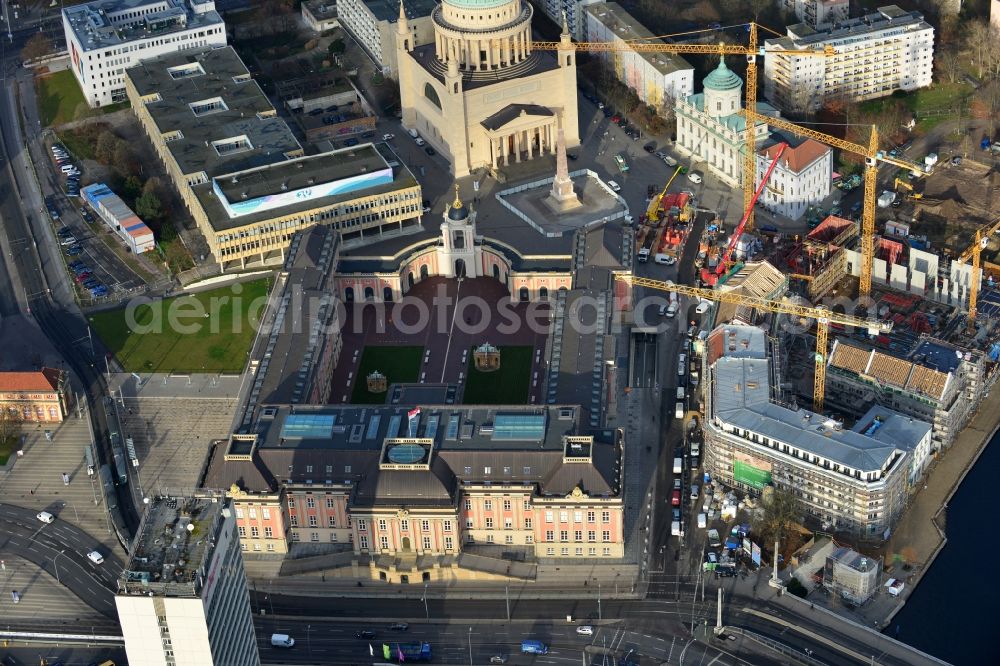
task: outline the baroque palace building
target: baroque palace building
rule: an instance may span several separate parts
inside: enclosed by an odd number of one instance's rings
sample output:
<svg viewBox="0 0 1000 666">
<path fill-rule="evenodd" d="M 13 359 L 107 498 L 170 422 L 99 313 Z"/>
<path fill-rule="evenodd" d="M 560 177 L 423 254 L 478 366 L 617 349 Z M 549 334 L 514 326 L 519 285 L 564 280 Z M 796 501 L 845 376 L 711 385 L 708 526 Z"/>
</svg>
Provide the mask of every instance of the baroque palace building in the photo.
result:
<svg viewBox="0 0 1000 666">
<path fill-rule="evenodd" d="M 562 128 L 568 148 L 579 144 L 575 50 L 566 24 L 557 52 L 534 51 L 531 32 L 532 5 L 522 0 L 445 0 L 433 10 L 434 42 L 416 46 L 402 7 L 397 25 L 397 57 L 403 125 L 415 131 L 450 160 L 456 178 L 480 168 L 496 168 L 554 151 L 557 132 Z"/>
</svg>

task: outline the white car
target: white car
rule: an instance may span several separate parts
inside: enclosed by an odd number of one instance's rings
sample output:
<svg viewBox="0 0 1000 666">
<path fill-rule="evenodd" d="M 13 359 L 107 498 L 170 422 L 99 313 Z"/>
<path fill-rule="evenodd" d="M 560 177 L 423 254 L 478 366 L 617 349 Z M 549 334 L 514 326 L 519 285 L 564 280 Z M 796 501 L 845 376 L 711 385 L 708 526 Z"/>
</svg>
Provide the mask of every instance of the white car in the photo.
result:
<svg viewBox="0 0 1000 666">
<path fill-rule="evenodd" d="M 424 146 L 425 144 L 424 140 L 423 139 L 419 137 L 415 139 L 415 142 L 417 146 Z"/>
<path fill-rule="evenodd" d="M 38 520 L 44 523 L 49 524 L 53 523 L 55 519 L 54 515 L 46 511 L 41 511 L 36 516 Z"/>
<path fill-rule="evenodd" d="M 91 551 L 87 554 L 87 558 L 93 563 L 98 565 L 103 564 L 104 560 L 103 556 L 97 551 Z"/>
<path fill-rule="evenodd" d="M 687 177 L 692 183 L 699 184 L 701 183 L 703 178 L 701 173 L 696 171 L 691 171 L 693 172 L 688 173 Z"/>
<path fill-rule="evenodd" d="M 613 180 L 608 180 L 607 184 L 613 192 L 617 193 L 621 191 L 621 187 L 617 182 Z"/>
<path fill-rule="evenodd" d="M 395 135 L 391 133 L 387 133 L 382 136 L 382 140 L 385 141 L 389 141 L 394 139 Z"/>
<path fill-rule="evenodd" d="M 589 625 L 583 625 L 576 628 L 576 634 L 584 636 L 592 636 L 594 632 L 593 627 Z"/>
<path fill-rule="evenodd" d="M 711 303 L 707 301 L 702 301 L 697 307 L 695 311 L 698 315 L 703 314 L 708 311 L 711 306 Z"/>
</svg>

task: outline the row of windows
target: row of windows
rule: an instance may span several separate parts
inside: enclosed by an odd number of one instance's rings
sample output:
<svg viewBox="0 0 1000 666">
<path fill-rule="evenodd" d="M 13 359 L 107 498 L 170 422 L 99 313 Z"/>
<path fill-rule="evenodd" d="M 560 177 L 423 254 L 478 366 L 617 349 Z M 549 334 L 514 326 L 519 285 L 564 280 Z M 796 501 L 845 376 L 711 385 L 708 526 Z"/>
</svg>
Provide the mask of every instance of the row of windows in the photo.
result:
<svg viewBox="0 0 1000 666">
<path fill-rule="evenodd" d="M 603 547 L 602 550 L 601 555 L 605 557 L 611 556 L 611 547 Z M 584 555 L 584 549 L 581 547 L 576 547 L 574 551 L 574 555 L 579 557 Z M 595 547 L 591 547 L 587 549 L 587 556 L 597 556 L 597 550 Z M 569 547 L 562 547 L 560 550 L 560 556 L 569 556 Z M 555 555 L 555 547 L 548 547 L 546 550 L 546 555 L 551 556 Z"/>
<path fill-rule="evenodd" d="M 564 542 L 569 542 L 569 531 L 562 529 L 559 533 L 559 541 Z M 555 534 L 553 530 L 545 530 L 545 542 L 551 542 L 555 541 Z M 573 541 L 582 542 L 584 533 L 580 529 L 573 532 Z M 596 531 L 587 531 L 587 541 L 592 542 L 597 542 Z M 602 533 L 602 542 L 611 542 L 611 532 L 605 529 Z"/>
</svg>

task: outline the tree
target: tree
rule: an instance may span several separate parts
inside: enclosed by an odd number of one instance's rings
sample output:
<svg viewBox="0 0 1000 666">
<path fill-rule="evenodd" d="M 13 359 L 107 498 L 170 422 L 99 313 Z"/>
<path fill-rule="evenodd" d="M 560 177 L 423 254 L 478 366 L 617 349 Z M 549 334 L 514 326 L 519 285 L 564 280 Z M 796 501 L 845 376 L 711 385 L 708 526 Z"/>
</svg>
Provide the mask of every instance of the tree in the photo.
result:
<svg viewBox="0 0 1000 666">
<path fill-rule="evenodd" d="M 20 435 L 23 421 L 23 417 L 22 412 L 19 406 L 10 404 L 4 404 L 0 406 L 0 441 L 5 442 Z"/>
<path fill-rule="evenodd" d="M 21 56 L 23 60 L 32 60 L 44 57 L 51 54 L 54 50 L 53 42 L 43 33 L 39 32 L 30 38 L 22 49 Z"/>
<path fill-rule="evenodd" d="M 938 71 L 939 77 L 950 83 L 954 83 L 960 79 L 962 75 L 962 61 L 958 54 L 949 49 L 942 51 L 936 55 L 934 63 Z"/>
<path fill-rule="evenodd" d="M 122 139 L 118 139 L 115 145 L 113 158 L 115 167 L 124 172 L 136 171 L 136 166 L 134 156 L 128 143 Z"/>
<path fill-rule="evenodd" d="M 328 53 L 332 55 L 336 55 L 343 54 L 346 50 L 346 46 L 344 40 L 341 38 L 337 38 L 330 42 L 328 49 Z"/>
<path fill-rule="evenodd" d="M 109 165 L 113 162 L 115 155 L 115 150 L 118 139 L 110 130 L 105 130 L 100 133 L 97 139 L 94 156 L 96 161 L 102 164 Z"/>
<path fill-rule="evenodd" d="M 162 206 L 159 197 L 153 192 L 143 192 L 135 201 L 135 211 L 138 216 L 145 220 L 158 220 L 162 214 Z"/>
<path fill-rule="evenodd" d="M 133 175 L 129 175 L 124 180 L 122 188 L 122 193 L 125 198 L 134 200 L 139 197 L 143 190 L 143 184 L 137 176 Z"/>
<path fill-rule="evenodd" d="M 800 522 L 802 517 L 802 509 L 798 500 L 790 491 L 775 486 L 771 491 L 765 492 L 761 504 L 763 511 L 754 528 L 762 543 L 769 544 L 786 536 L 790 527 Z"/>
</svg>

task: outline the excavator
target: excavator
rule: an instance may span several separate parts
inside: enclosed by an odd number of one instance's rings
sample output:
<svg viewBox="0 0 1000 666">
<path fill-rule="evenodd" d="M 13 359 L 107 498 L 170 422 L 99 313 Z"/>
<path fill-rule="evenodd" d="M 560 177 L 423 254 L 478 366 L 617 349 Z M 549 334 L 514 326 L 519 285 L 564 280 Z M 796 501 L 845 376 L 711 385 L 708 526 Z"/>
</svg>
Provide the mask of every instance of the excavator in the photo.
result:
<svg viewBox="0 0 1000 666">
<path fill-rule="evenodd" d="M 763 191 L 771 175 L 788 144 L 783 142 L 777 145 L 777 151 L 763 177 L 751 200 L 750 204 L 733 233 L 725 253 L 720 259 L 715 269 L 702 268 L 701 279 L 702 283 L 708 286 L 715 286 L 720 278 L 724 275 L 729 266 L 732 255 L 745 228 L 748 220 L 759 197 Z"/>
<path fill-rule="evenodd" d="M 653 227 L 658 222 L 660 213 L 660 206 L 662 199 L 666 194 L 673 181 L 682 171 L 685 167 L 679 166 L 658 195 L 654 196 L 649 205 L 647 212 L 647 219 Z"/>
<path fill-rule="evenodd" d="M 898 192 L 900 187 L 901 187 L 909 192 L 906 196 L 911 199 L 918 200 L 923 198 L 923 194 L 915 191 L 914 186 L 910 183 L 897 177 L 894 181 L 894 189 Z"/>
</svg>

